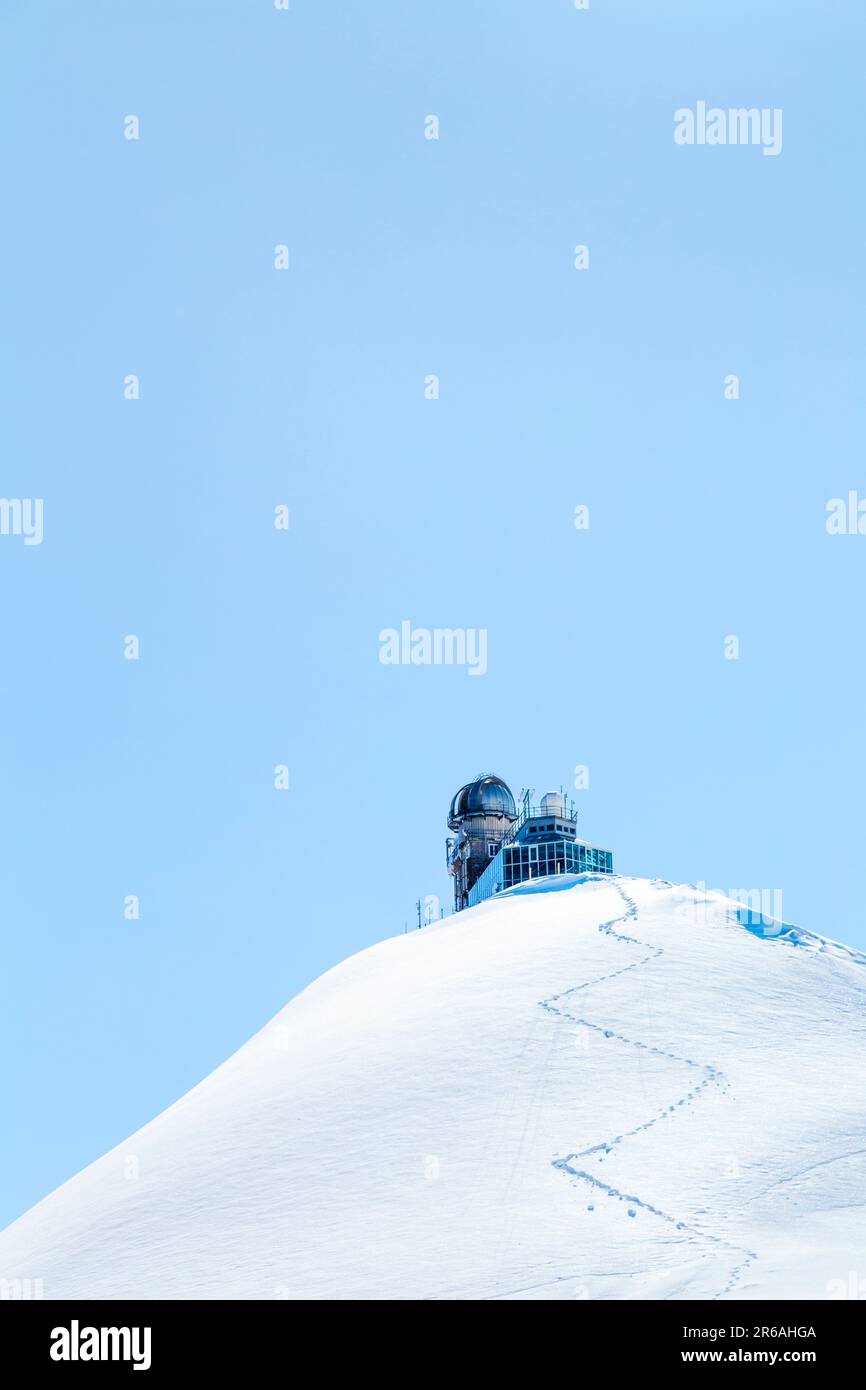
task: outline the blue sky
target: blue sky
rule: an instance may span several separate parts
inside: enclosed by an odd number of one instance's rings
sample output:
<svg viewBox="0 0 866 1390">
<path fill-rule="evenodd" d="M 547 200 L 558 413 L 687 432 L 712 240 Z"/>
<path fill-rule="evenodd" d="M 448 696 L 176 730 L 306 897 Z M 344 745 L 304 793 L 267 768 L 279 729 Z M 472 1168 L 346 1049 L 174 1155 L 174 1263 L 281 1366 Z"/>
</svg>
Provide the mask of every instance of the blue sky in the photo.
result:
<svg viewBox="0 0 866 1390">
<path fill-rule="evenodd" d="M 603 3 L 579 13 L 568 0 L 347 4 L 298 0 L 283 14 L 268 0 L 95 0 L 49 3 L 3 6 L 4 256 L 3 497 L 44 499 L 44 543 L 0 536 L 4 660 L 1 817 L 3 926 L 0 1223 L 5 1223 L 193 1086 L 318 973 L 413 921 L 417 895 L 447 895 L 444 816 L 455 788 L 483 769 L 543 792 L 588 765 L 591 785 L 578 796 L 583 834 L 612 849 L 622 872 L 733 887 L 781 888 L 788 920 L 865 947 L 860 885 L 865 750 L 861 731 L 866 537 L 827 535 L 826 500 L 866 488 L 862 456 L 863 199 L 860 60 L 866 17 L 859 3 Z M 673 112 L 697 102 L 784 110 L 783 152 L 674 145 Z M 407 619 L 415 625 L 487 629 L 488 670 L 380 665 L 378 632 Z M 575 244 L 590 246 L 590 270 L 573 269 Z M 126 374 L 140 376 L 140 400 L 123 399 Z M 290 270 L 274 270 L 275 245 L 290 247 Z M 123 659 L 126 635 L 139 636 L 140 661 Z M 140 896 L 140 920 L 123 918 L 126 895 Z M 273 529 L 276 505 L 290 507 L 289 531 Z M 740 376 L 740 399 L 724 399 L 726 374 Z M 139 116 L 140 139 L 123 139 L 126 115 Z M 589 530 L 573 528 L 576 505 L 590 507 Z M 274 789 L 275 765 L 289 767 L 289 791 Z M 423 138 L 427 115 L 439 116 L 440 139 Z M 724 659 L 727 635 L 739 637 L 740 660 Z M 424 399 L 429 373 L 440 377 L 440 399 Z"/>
</svg>

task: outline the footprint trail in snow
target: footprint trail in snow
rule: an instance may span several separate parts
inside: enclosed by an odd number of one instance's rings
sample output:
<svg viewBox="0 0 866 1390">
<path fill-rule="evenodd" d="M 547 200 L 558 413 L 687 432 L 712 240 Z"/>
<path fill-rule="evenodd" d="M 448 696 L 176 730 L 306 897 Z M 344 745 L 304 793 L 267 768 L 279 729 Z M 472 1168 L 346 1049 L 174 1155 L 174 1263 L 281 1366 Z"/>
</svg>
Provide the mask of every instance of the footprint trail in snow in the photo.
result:
<svg viewBox="0 0 866 1390">
<path fill-rule="evenodd" d="M 637 1134 L 650 1130 L 663 1120 L 676 1116 L 678 1110 L 693 1103 L 711 1085 L 728 1090 L 728 1081 L 718 1068 L 635 1039 L 631 1039 L 611 1028 L 569 1010 L 565 1002 L 616 977 L 640 968 L 664 954 L 665 949 L 616 929 L 639 918 L 637 902 L 625 892 L 618 881 L 612 883 L 627 908 L 620 916 L 599 925 L 598 930 L 617 942 L 642 949 L 645 953 L 639 959 L 539 1002 L 545 1011 L 628 1047 L 691 1068 L 702 1077 L 692 1088 L 675 1098 L 648 1120 L 611 1137 L 552 1161 L 554 1167 L 595 1190 L 626 1204 L 631 1218 L 641 1210 L 683 1232 L 687 1232 L 738 1257 L 725 1285 L 714 1297 L 719 1298 L 731 1291 L 756 1256 L 754 1252 L 740 1247 L 677 1218 L 647 1200 L 606 1183 L 579 1166 L 580 1161 L 593 1157 L 600 1163 L 618 1146 Z"/>
</svg>

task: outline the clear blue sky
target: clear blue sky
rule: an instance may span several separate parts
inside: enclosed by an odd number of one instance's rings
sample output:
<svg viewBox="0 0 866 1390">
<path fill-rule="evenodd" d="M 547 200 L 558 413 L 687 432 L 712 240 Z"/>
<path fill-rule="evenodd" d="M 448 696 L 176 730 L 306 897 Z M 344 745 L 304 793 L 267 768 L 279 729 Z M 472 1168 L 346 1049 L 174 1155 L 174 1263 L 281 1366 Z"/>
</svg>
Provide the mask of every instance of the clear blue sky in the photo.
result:
<svg viewBox="0 0 866 1390">
<path fill-rule="evenodd" d="M 2 536 L 2 1029 L 0 1222 L 6 1222 L 183 1094 L 320 972 L 412 920 L 418 894 L 448 895 L 443 846 L 450 795 L 480 769 L 544 791 L 588 764 L 591 787 L 579 795 L 583 834 L 610 848 L 621 871 L 729 887 L 781 888 L 786 918 L 862 947 L 864 588 L 866 537 L 828 537 L 825 501 L 865 487 L 863 338 L 862 3 L 596 0 L 582 13 L 568 0 L 296 1 L 282 14 L 267 0 L 7 0 L 1 15 L 4 181 L 3 497 L 45 499 L 43 544 Z M 673 111 L 696 103 L 783 108 L 784 150 L 675 146 Z M 489 671 L 380 665 L 378 633 L 400 624 L 487 628 Z M 590 245 L 590 271 L 572 268 L 574 244 Z M 126 374 L 140 375 L 141 400 L 123 399 Z M 140 895 L 140 921 L 123 919 L 125 895 Z M 278 503 L 292 509 L 288 534 L 272 527 Z M 140 637 L 140 661 L 123 660 L 125 635 Z M 277 243 L 290 246 L 289 272 L 272 267 Z M 275 764 L 290 767 L 290 791 L 273 788 Z M 740 400 L 723 399 L 726 374 L 740 376 Z M 427 373 L 441 377 L 440 400 L 424 399 Z M 122 138 L 126 115 L 140 117 L 140 140 Z M 740 661 L 724 660 L 726 635 L 740 637 Z M 572 526 L 579 503 L 591 507 L 588 532 Z M 439 141 L 423 138 L 428 114 L 441 120 Z"/>
</svg>

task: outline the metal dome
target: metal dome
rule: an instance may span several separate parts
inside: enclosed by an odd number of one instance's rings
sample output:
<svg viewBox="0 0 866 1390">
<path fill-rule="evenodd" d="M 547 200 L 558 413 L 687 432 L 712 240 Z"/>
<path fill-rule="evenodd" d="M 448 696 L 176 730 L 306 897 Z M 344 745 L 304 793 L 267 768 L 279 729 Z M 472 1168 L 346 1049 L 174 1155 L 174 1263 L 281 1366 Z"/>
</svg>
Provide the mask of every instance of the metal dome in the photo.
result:
<svg viewBox="0 0 866 1390">
<path fill-rule="evenodd" d="M 448 822 L 451 829 L 456 829 L 465 816 L 476 815 L 500 815 L 516 819 L 516 806 L 512 793 L 503 780 L 491 774 L 478 776 L 474 781 L 463 786 L 453 798 L 449 813 Z"/>
</svg>

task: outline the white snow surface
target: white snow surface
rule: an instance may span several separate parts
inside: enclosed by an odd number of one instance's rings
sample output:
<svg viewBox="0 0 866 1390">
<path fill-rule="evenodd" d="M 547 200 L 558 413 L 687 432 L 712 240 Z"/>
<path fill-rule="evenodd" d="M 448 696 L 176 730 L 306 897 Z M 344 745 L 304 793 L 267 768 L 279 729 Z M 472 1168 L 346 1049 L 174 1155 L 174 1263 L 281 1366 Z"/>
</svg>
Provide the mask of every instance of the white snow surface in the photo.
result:
<svg viewBox="0 0 866 1390">
<path fill-rule="evenodd" d="M 44 1298 L 303 1298 L 324 1299 L 825 1298 L 866 1261 L 866 956 L 796 928 L 763 938 L 741 924 L 738 905 L 720 895 L 655 880 L 585 876 L 540 883 L 363 951 L 316 980 L 213 1074 L 144 1128 L 55 1191 L 0 1234 L 0 1279 L 43 1279 Z"/>
</svg>

